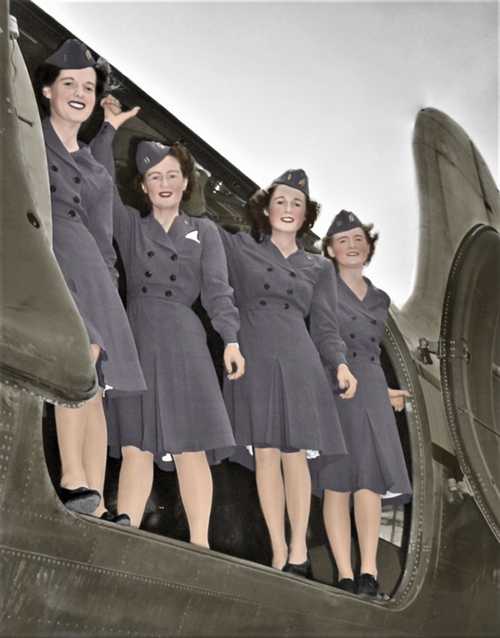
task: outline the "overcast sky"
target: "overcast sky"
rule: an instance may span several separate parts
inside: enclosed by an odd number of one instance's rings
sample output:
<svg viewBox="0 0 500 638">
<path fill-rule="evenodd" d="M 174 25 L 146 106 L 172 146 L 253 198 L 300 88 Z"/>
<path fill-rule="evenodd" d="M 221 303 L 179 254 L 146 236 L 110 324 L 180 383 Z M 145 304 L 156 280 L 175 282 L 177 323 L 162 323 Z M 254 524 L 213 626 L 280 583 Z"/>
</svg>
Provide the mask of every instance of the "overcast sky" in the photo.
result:
<svg viewBox="0 0 500 638">
<path fill-rule="evenodd" d="M 496 2 L 224 2 L 88 2 L 36 0 L 40 6 L 109 61 L 261 186 L 265 185 L 288 168 L 302 167 L 309 173 L 311 193 L 322 205 L 322 213 L 313 231 L 322 236 L 333 217 L 342 207 L 355 211 L 362 220 L 374 222 L 382 237 L 368 275 L 400 305 L 411 292 L 418 245 L 418 205 L 411 145 L 414 120 L 419 108 L 430 106 L 441 109 L 460 123 L 473 139 L 498 181 L 498 10 Z"/>
</svg>

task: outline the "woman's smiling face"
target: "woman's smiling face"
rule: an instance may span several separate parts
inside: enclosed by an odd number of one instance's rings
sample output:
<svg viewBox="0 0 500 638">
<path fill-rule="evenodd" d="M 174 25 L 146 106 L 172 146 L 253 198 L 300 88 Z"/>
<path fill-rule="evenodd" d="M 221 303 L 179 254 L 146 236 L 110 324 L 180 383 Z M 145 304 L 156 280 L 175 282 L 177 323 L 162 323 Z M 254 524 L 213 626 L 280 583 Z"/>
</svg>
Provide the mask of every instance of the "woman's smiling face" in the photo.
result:
<svg viewBox="0 0 500 638">
<path fill-rule="evenodd" d="M 270 227 L 275 231 L 291 233 L 297 233 L 302 227 L 304 223 L 306 212 L 306 197 L 304 193 L 295 188 L 282 184 L 278 184 L 275 188 L 271 196 L 268 209 Z"/>
<path fill-rule="evenodd" d="M 63 120 L 81 124 L 89 118 L 94 108 L 96 100 L 96 71 L 91 67 L 80 69 L 62 69 L 52 85 L 43 87 L 43 94 L 50 102 L 50 114 Z"/>
<path fill-rule="evenodd" d="M 347 268 L 358 268 L 366 263 L 369 253 L 370 248 L 364 231 L 361 227 L 356 227 L 344 232 L 334 234 L 327 248 L 330 257 L 335 258 L 339 266 Z"/>
<path fill-rule="evenodd" d="M 143 179 L 142 186 L 144 191 L 148 196 L 154 208 L 159 209 L 178 209 L 188 182 L 187 178 L 183 176 L 179 161 L 171 155 L 167 155 L 161 161 L 146 172 Z"/>
</svg>

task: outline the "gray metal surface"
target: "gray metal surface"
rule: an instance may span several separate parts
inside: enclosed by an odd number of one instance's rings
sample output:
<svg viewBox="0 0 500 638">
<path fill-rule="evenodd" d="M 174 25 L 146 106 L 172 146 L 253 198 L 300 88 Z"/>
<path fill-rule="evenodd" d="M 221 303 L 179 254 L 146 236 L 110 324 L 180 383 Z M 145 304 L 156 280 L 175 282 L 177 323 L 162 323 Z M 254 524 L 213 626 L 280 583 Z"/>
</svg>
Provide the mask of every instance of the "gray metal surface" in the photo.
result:
<svg viewBox="0 0 500 638">
<path fill-rule="evenodd" d="M 448 421 L 460 464 L 471 486 L 476 501 L 496 538 L 500 539 L 500 381 L 495 371 L 500 360 L 500 234 L 490 226 L 478 225 L 466 237 L 460 246 L 451 269 L 447 290 L 441 329 L 441 339 L 449 344 L 442 359 L 442 370 L 443 396 L 446 406 Z"/>
<path fill-rule="evenodd" d="M 408 321 L 416 337 L 423 336 L 435 340 L 439 339 L 441 319 L 449 273 L 456 253 L 463 238 L 475 224 L 486 224 L 500 230 L 500 206 L 498 189 L 481 155 L 463 129 L 447 115 L 436 109 L 427 108 L 420 111 L 415 124 L 413 145 L 417 174 L 420 210 L 420 224 L 417 274 L 414 288 L 410 297 L 401 310 L 400 321 Z"/>
<path fill-rule="evenodd" d="M 418 636 L 497 636 L 500 625 L 498 602 L 500 555 L 497 541 L 472 497 L 449 489 L 449 480 L 461 480 L 453 462 L 456 453 L 445 410 L 439 361 L 427 367 L 418 362 L 414 352 L 420 336 L 438 340 L 450 268 L 461 241 L 479 221 L 498 229 L 498 192 L 466 134 L 445 115 L 429 109 L 418 115 L 415 140 L 422 212 L 420 258 L 416 293 L 401 312 L 394 308 L 386 332 L 384 345 L 399 382 L 414 395 L 407 412 L 414 494 L 408 551 L 401 580 L 390 602 L 382 604 L 365 601 L 322 584 L 299 579 L 256 564 L 141 531 L 123 528 L 66 511 L 57 498 L 44 459 L 41 425 L 42 399 L 81 401 L 91 394 L 93 379 L 84 332 L 43 234 L 25 221 L 27 208 L 48 210 L 48 196 L 23 177 L 23 140 L 15 104 L 7 106 L 4 92 L 1 106 L 2 186 L 9 194 L 2 208 L 2 316 L 23 318 L 1 332 L 2 348 L 8 365 L 3 365 L 0 404 L 0 636 Z M 9 68 L 9 79 L 26 82 L 27 74 L 7 64 L 13 55 L 19 61 L 15 41 L 6 42 L 7 16 L 2 6 L 0 43 L 3 68 Z M 29 152 L 39 179 L 44 175 L 43 146 L 33 105 L 35 124 L 30 130 Z M 484 380 L 468 375 L 467 386 L 475 391 Z M 485 318 L 498 332 L 498 315 Z M 460 405 L 454 386 L 449 387 L 454 400 Z M 24 313 L 9 315 L 11 309 L 21 307 Z M 8 189 L 14 180 L 23 187 Z M 11 285 L 15 278 L 27 285 Z M 443 168 L 443 157 L 452 159 Z"/>
<path fill-rule="evenodd" d="M 2 98 L 0 106 L 1 184 L 2 197 L 0 258 L 1 262 L 0 281 L 2 311 L 0 315 L 0 378 L 7 383 L 14 383 L 26 390 L 53 400 L 74 403 L 90 398 L 96 390 L 95 374 L 89 355 L 89 344 L 85 329 L 71 298 L 67 293 L 65 282 L 51 250 L 51 217 L 47 167 L 43 149 L 40 120 L 28 73 L 13 32 L 9 33 L 7 5 L 3 2 L 0 8 L 0 39 Z M 60 353 L 67 352 L 67 358 L 61 360 Z"/>
</svg>

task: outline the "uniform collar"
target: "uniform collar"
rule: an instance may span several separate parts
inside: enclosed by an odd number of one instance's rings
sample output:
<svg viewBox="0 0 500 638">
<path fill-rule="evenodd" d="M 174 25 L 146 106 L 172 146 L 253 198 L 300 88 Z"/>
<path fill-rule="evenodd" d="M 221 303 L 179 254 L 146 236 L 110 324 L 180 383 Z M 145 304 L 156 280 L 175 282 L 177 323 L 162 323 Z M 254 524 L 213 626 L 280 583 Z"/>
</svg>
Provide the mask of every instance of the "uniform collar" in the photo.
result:
<svg viewBox="0 0 500 638">
<path fill-rule="evenodd" d="M 361 300 L 341 277 L 339 273 L 337 277 L 339 284 L 339 288 L 341 288 L 346 296 L 359 304 L 363 306 L 367 305 L 366 303 L 369 299 L 370 294 L 373 287 L 369 279 L 365 277 L 362 277 L 367 284 L 367 290 L 364 298 Z"/>
<path fill-rule="evenodd" d="M 173 231 L 177 235 L 182 237 L 193 230 L 193 229 L 197 228 L 193 220 L 190 216 L 186 214 L 181 210 L 180 213 L 175 223 L 170 230 Z"/>
<path fill-rule="evenodd" d="M 367 277 L 363 277 L 368 286 L 366 294 L 363 300 L 360 300 L 357 296 L 338 274 L 337 278 L 338 284 L 339 299 L 340 299 L 349 305 L 353 306 L 362 311 L 367 315 L 371 317 L 373 312 L 378 309 L 381 305 L 385 305 L 385 298 L 383 293 L 377 289 Z"/>
<path fill-rule="evenodd" d="M 64 145 L 57 134 L 50 121 L 50 117 L 45 117 L 42 122 L 42 128 L 46 145 L 48 148 L 64 162 L 72 167 L 72 169 L 80 173 L 80 170 L 74 158 Z M 80 148 L 86 148 L 88 147 L 82 146 Z"/>
<path fill-rule="evenodd" d="M 270 235 L 266 235 L 263 240 L 262 244 L 266 251 L 275 263 L 292 271 L 296 267 L 304 265 L 308 265 L 311 260 L 311 258 L 304 250 L 299 239 L 297 242 L 297 250 L 286 258 L 282 253 L 278 247 L 271 241 Z"/>
<path fill-rule="evenodd" d="M 175 252 L 175 246 L 178 241 L 184 237 L 195 228 L 194 224 L 190 217 L 181 212 L 174 220 L 168 232 L 167 233 L 151 212 L 143 219 L 147 232 L 151 239 Z"/>
</svg>

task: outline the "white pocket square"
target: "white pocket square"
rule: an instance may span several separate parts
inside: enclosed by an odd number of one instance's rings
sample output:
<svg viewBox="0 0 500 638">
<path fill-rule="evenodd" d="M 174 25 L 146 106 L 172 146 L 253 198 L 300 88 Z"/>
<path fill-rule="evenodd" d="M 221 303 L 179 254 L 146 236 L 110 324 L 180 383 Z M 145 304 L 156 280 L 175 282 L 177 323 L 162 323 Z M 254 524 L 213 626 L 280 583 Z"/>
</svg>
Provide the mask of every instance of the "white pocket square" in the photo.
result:
<svg viewBox="0 0 500 638">
<path fill-rule="evenodd" d="M 185 236 L 186 239 L 189 239 L 194 241 L 198 243 L 200 243 L 199 239 L 198 238 L 198 230 L 193 230 L 195 231 L 192 231 Z"/>
</svg>

